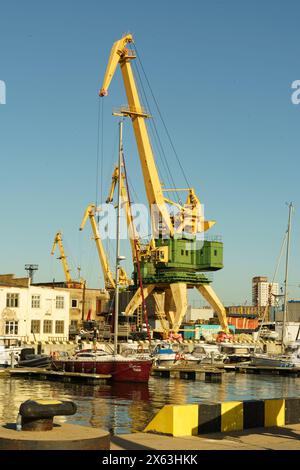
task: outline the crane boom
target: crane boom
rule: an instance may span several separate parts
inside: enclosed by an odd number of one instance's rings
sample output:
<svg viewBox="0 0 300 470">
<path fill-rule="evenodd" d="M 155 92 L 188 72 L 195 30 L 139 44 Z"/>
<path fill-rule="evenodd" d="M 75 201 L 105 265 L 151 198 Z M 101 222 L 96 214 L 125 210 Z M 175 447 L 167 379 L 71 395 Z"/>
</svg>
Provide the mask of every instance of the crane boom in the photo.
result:
<svg viewBox="0 0 300 470">
<path fill-rule="evenodd" d="M 95 218 L 95 205 L 89 205 L 86 209 L 79 230 L 82 231 L 85 225 L 88 218 L 89 218 L 93 234 L 95 241 L 98 254 L 102 269 L 104 277 L 104 281 L 106 289 L 115 289 L 115 282 L 111 271 L 109 265 L 103 245 L 99 234 L 98 229 Z"/>
<path fill-rule="evenodd" d="M 64 250 L 62 239 L 62 234 L 61 232 L 57 232 L 55 236 L 51 253 L 51 255 L 54 255 L 56 245 L 58 245 L 60 253 L 60 257 L 59 258 L 62 262 L 65 278 L 67 284 L 72 284 L 73 282 L 71 276 L 70 271 L 67 260 Z"/>
<path fill-rule="evenodd" d="M 151 209 L 157 208 L 162 218 L 165 228 L 171 237 L 177 232 L 188 232 L 194 234 L 205 231 L 212 227 L 216 221 L 204 221 L 202 213 L 202 207 L 199 200 L 195 194 L 193 188 L 187 188 L 188 194 L 185 206 L 179 206 L 179 213 L 182 221 L 176 229 L 175 228 L 166 203 L 173 203 L 169 199 L 165 198 L 164 193 L 159 177 L 146 124 L 146 118 L 150 117 L 141 106 L 140 100 L 131 64 L 131 60 L 137 58 L 133 51 L 126 48 L 126 45 L 134 42 L 131 34 L 127 34 L 119 40 L 114 43 L 112 47 L 102 87 L 99 93 L 102 97 L 107 95 L 109 86 L 116 70 L 118 64 L 120 64 L 123 79 L 128 102 L 128 107 L 121 107 L 121 113 L 131 118 L 132 122 L 140 158 L 146 192 L 149 205 Z M 153 226 L 155 236 L 159 227 Z"/>
<path fill-rule="evenodd" d="M 133 42 L 132 35 L 127 35 L 113 44 L 100 95 L 101 97 L 107 95 L 109 86 L 118 64 L 120 64 L 129 106 L 124 112 L 131 118 L 140 157 L 143 175 L 147 197 L 150 208 L 154 205 L 157 207 L 168 230 L 172 237 L 174 233 L 174 230 L 168 209 L 166 205 L 154 158 L 145 120 L 148 116 L 142 108 L 130 61 L 136 57 L 125 47 L 127 43 Z"/>
<path fill-rule="evenodd" d="M 109 264 L 103 245 L 98 229 L 97 224 L 95 218 L 95 205 L 92 204 L 87 207 L 79 229 L 81 232 L 85 225 L 88 217 L 90 221 L 94 239 L 96 244 L 98 255 L 102 269 L 106 289 L 115 289 L 116 285 L 115 280 L 109 266 Z M 119 277 L 120 285 L 127 286 L 131 284 L 131 281 L 128 277 L 124 269 L 121 267 Z"/>
</svg>

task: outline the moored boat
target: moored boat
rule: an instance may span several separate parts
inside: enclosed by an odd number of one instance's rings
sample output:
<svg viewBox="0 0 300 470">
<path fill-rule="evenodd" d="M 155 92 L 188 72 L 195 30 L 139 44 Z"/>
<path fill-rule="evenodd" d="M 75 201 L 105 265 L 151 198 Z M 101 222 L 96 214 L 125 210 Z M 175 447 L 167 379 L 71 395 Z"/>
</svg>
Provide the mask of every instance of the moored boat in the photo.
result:
<svg viewBox="0 0 300 470">
<path fill-rule="evenodd" d="M 255 344 L 232 343 L 219 343 L 221 353 L 227 355 L 226 362 L 230 363 L 247 362 L 251 360 L 252 355 L 255 348 Z"/>
<path fill-rule="evenodd" d="M 86 350 L 82 350 L 73 356 L 65 358 L 58 358 L 53 360 L 54 369 L 69 372 L 86 373 L 106 375 L 111 375 L 110 379 L 113 381 L 128 382 L 136 382 L 143 383 L 148 382 L 150 375 L 152 364 L 152 359 L 150 358 L 134 356 L 126 357 L 119 354 L 110 354 L 101 350 L 96 351 Z"/>
<path fill-rule="evenodd" d="M 279 367 L 300 368 L 300 343 L 296 342 L 286 346 L 284 353 L 278 354 L 260 353 L 254 352 L 251 358 L 251 364 L 256 366 L 269 367 Z"/>
<path fill-rule="evenodd" d="M 17 367 L 48 367 L 51 363 L 51 357 L 47 355 L 43 354 L 35 354 L 35 350 L 32 348 L 25 348 L 23 349 L 22 349 L 20 357 L 18 362 Z"/>
<path fill-rule="evenodd" d="M 179 358 L 181 357 L 179 352 L 174 351 L 170 344 L 165 343 L 161 343 L 157 345 L 156 346 L 153 352 L 154 360 L 155 365 L 168 365 L 176 363 Z"/>
<path fill-rule="evenodd" d="M 221 352 L 220 349 L 219 345 L 215 344 L 203 343 L 200 344 L 195 346 L 192 352 L 192 356 L 197 359 L 200 364 L 208 364 L 223 363 L 227 358 L 227 354 Z"/>
<path fill-rule="evenodd" d="M 21 352 L 22 348 L 13 346 L 7 347 L 4 345 L 0 345 L 0 368 L 7 368 L 12 366 L 18 362 Z"/>
</svg>

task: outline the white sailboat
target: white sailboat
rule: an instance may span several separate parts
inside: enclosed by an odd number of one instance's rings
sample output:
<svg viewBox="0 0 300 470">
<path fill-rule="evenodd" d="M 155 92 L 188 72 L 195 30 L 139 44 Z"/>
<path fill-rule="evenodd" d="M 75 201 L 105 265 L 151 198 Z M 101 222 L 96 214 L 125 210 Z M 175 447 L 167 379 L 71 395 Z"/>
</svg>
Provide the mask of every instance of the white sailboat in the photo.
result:
<svg viewBox="0 0 300 470">
<path fill-rule="evenodd" d="M 288 284 L 288 272 L 289 260 L 290 242 L 291 222 L 292 218 L 293 204 L 289 203 L 289 211 L 287 235 L 286 266 L 285 264 L 285 279 L 284 306 L 283 315 L 282 336 L 281 340 L 282 348 L 281 354 L 253 353 L 251 360 L 251 364 L 258 366 L 281 367 L 290 367 L 288 368 L 300 367 L 300 342 L 289 343 L 288 341 L 286 325 L 287 321 L 287 313 L 288 291 L 287 292 Z"/>
<path fill-rule="evenodd" d="M 140 382 L 147 383 L 149 380 L 153 360 L 149 355 L 138 354 L 125 356 L 118 353 L 118 323 L 119 303 L 120 263 L 123 258 L 120 254 L 120 218 L 121 196 L 121 187 L 120 183 L 121 173 L 122 151 L 123 151 L 122 137 L 123 121 L 121 120 L 119 124 L 119 159 L 118 198 L 117 215 L 116 276 L 115 306 L 114 319 L 114 348 L 112 353 L 102 350 L 81 350 L 71 357 L 54 360 L 53 363 L 56 369 L 70 372 L 103 374 L 111 376 L 111 380 L 121 382 Z"/>
</svg>

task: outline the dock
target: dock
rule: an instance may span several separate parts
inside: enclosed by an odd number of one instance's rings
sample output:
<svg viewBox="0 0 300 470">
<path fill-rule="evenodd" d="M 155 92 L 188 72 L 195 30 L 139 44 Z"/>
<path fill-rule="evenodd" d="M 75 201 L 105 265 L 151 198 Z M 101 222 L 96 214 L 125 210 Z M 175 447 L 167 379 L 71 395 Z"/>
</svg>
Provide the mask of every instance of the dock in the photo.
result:
<svg viewBox="0 0 300 470">
<path fill-rule="evenodd" d="M 221 383 L 223 378 L 224 370 L 219 368 L 215 368 L 210 366 L 205 367 L 193 366 L 188 365 L 184 366 L 154 366 L 152 369 L 151 375 L 157 377 L 175 379 L 181 379 L 199 381 L 212 382 Z"/>
<path fill-rule="evenodd" d="M 284 367 L 264 366 L 248 365 L 244 365 L 240 364 L 242 365 L 236 365 L 235 368 L 236 372 L 247 374 L 257 374 L 274 375 L 289 376 L 300 377 L 300 368 L 298 367 Z"/>
<path fill-rule="evenodd" d="M 240 363 L 224 364 L 201 365 L 194 366 L 189 364 L 185 365 L 155 366 L 152 369 L 151 375 L 157 377 L 175 379 L 180 379 L 200 381 L 221 383 L 223 379 L 223 374 L 228 372 L 247 374 L 261 374 L 277 376 L 285 376 L 300 377 L 300 367 L 284 367 L 262 366 L 257 366 L 241 362 Z"/>
<path fill-rule="evenodd" d="M 111 378 L 111 375 L 80 373 L 59 371 L 55 371 L 39 368 L 15 368 L 11 369 L 6 369 L 7 373 L 12 377 L 18 377 L 29 378 L 39 380 L 43 380 L 69 382 L 83 382 L 89 384 L 96 384 L 100 383 L 105 382 Z"/>
</svg>

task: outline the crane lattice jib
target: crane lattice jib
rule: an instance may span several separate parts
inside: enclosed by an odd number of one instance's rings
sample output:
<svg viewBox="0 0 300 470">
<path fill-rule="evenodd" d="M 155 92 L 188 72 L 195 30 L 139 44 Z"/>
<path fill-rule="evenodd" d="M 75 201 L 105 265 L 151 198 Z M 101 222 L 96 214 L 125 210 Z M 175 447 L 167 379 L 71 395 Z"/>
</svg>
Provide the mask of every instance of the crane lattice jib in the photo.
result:
<svg viewBox="0 0 300 470">
<path fill-rule="evenodd" d="M 55 236 L 51 253 L 51 255 L 54 255 L 56 245 L 58 245 L 60 253 L 60 255 L 59 259 L 61 260 L 63 267 L 65 278 L 67 284 L 71 284 L 73 282 L 71 276 L 70 271 L 67 260 L 64 250 L 62 239 L 62 235 L 61 232 L 57 232 Z"/>
<path fill-rule="evenodd" d="M 162 216 L 164 223 L 168 229 L 171 236 L 175 233 L 165 201 L 154 158 L 145 121 L 145 113 L 141 106 L 140 100 L 131 65 L 131 60 L 136 57 L 125 47 L 127 43 L 133 42 L 132 35 L 127 35 L 113 45 L 102 88 L 100 92 L 100 96 L 105 96 L 115 71 L 118 64 L 120 65 L 125 87 L 128 102 L 127 113 L 131 118 L 140 157 L 145 186 L 148 202 L 150 206 L 156 205 Z"/>
<path fill-rule="evenodd" d="M 121 70 L 128 102 L 128 106 L 121 108 L 121 114 L 131 117 L 138 149 L 141 163 L 147 197 L 150 208 L 155 205 L 160 213 L 162 218 L 163 224 L 168 233 L 173 237 L 175 231 L 174 222 L 171 218 L 166 203 L 173 203 L 169 199 L 165 198 L 163 189 L 160 182 L 150 141 L 146 124 L 146 118 L 150 117 L 141 105 L 136 83 L 130 61 L 136 58 L 135 52 L 125 47 L 129 43 L 133 43 L 132 35 L 128 34 L 113 44 L 102 87 L 100 91 L 100 96 L 106 96 L 108 93 L 108 89 L 118 64 L 120 65 Z M 188 194 L 185 206 L 180 206 L 183 222 L 176 231 L 187 231 L 194 234 L 205 231 L 212 227 L 216 221 L 204 221 L 200 201 L 195 194 L 193 188 L 187 188 Z M 156 234 L 158 227 L 153 227 L 154 235 Z M 185 221 L 188 217 L 189 221 L 185 227 Z"/>
<path fill-rule="evenodd" d="M 116 285 L 115 280 L 112 274 L 109 264 L 103 245 L 98 229 L 95 217 L 95 205 L 89 205 L 86 210 L 79 230 L 82 231 L 85 225 L 88 218 L 89 218 L 99 258 L 104 278 L 104 281 L 106 289 L 115 289 Z M 130 286 L 131 282 L 123 268 L 120 268 L 119 275 L 119 281 L 121 286 Z"/>
</svg>

